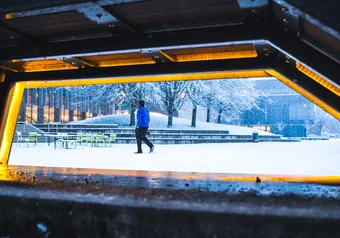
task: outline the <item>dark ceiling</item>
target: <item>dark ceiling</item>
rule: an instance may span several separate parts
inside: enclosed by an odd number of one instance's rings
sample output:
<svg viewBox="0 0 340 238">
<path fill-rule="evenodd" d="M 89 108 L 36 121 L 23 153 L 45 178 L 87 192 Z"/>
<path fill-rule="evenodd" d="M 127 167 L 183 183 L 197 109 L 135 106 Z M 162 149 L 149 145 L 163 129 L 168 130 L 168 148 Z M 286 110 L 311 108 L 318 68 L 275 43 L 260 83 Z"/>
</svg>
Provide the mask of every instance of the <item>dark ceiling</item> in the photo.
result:
<svg viewBox="0 0 340 238">
<path fill-rule="evenodd" d="M 340 32 L 339 28 L 340 16 L 340 4 L 334 0 L 232 0 L 99 0 L 95 1 L 75 0 L 46 0 L 38 2 L 34 0 L 1 0 L 0 5 L 0 67 L 11 81 L 39 78 L 67 79 L 76 75 L 92 75 L 111 74 L 119 71 L 108 71 L 107 68 L 116 68 L 122 66 L 130 66 L 129 71 L 133 73 L 140 69 L 144 72 L 152 72 L 153 68 L 158 72 L 163 69 L 168 72 L 174 72 L 178 69 L 196 69 L 201 66 L 197 62 L 206 61 L 215 61 L 211 65 L 219 65 L 216 61 L 228 61 L 232 65 L 243 61 L 237 59 L 249 59 L 242 67 L 246 68 L 268 64 L 268 68 L 277 68 L 297 72 L 289 75 L 300 79 L 294 81 L 319 98 L 332 98 L 332 106 L 340 110 L 339 98 L 340 94 Z M 205 69 L 210 66 L 203 64 Z M 305 76 L 313 79 L 308 81 Z M 100 70 L 105 67 L 105 71 Z"/>
<path fill-rule="evenodd" d="M 203 0 L 101 0 L 93 1 L 71 0 L 48 0 L 37 2 L 33 0 L 1 0 L 0 5 L 0 67 L 13 71 L 26 71 L 23 65 L 17 61 L 45 57 L 51 57 L 57 60 L 70 54 L 80 55 L 87 53 L 95 55 L 99 52 L 122 50 L 136 44 L 135 48 L 138 52 L 146 37 L 150 39 L 149 45 L 156 44 L 161 37 L 170 40 L 163 45 L 174 45 L 192 43 L 211 41 L 217 32 L 220 42 L 225 36 L 225 42 L 230 41 L 233 34 L 243 40 L 234 30 L 239 26 L 238 31 L 244 31 L 243 35 L 249 33 L 245 40 L 267 39 L 270 34 L 270 28 L 266 28 L 270 23 L 277 31 L 282 29 L 317 49 L 333 61 L 340 62 L 340 53 L 339 12 L 339 3 L 330 0 L 313 2 L 305 0 Z M 187 41 L 187 36 L 195 33 L 196 40 Z M 257 32 L 250 32 L 254 28 L 261 29 Z M 165 32 L 165 34 L 153 35 L 160 32 Z M 205 30 L 213 27 L 214 31 Z M 193 33 L 193 29 L 201 30 Z M 170 42 L 174 36 L 176 41 Z M 191 30 L 190 34 L 184 30 Z"/>
</svg>

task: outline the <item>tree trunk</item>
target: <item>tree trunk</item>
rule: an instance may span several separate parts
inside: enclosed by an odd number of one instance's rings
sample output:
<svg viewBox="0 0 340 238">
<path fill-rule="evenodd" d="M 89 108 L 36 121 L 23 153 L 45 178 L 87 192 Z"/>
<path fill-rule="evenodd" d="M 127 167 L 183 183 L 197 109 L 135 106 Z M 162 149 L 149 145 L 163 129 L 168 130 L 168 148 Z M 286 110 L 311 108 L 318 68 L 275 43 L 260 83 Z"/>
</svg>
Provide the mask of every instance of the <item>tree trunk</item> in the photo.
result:
<svg viewBox="0 0 340 238">
<path fill-rule="evenodd" d="M 68 121 L 73 121 L 74 117 L 74 110 L 69 110 L 69 114 Z"/>
<path fill-rule="evenodd" d="M 38 106 L 38 109 L 37 114 L 38 112 L 37 118 L 37 122 L 40 123 L 44 123 L 44 107 L 42 106 Z"/>
<path fill-rule="evenodd" d="M 102 105 L 102 111 L 103 115 L 109 115 L 109 105 Z"/>
<path fill-rule="evenodd" d="M 316 133 L 317 135 L 321 135 L 322 133 L 323 123 L 319 122 L 318 122 L 316 124 L 316 130 L 317 128 Z"/>
<path fill-rule="evenodd" d="M 196 127 L 197 113 L 197 105 L 194 105 L 194 107 L 192 111 L 192 121 L 191 125 L 192 127 Z"/>
<path fill-rule="evenodd" d="M 218 124 L 222 123 L 221 122 L 221 117 L 222 111 L 220 108 L 218 116 Z"/>
<path fill-rule="evenodd" d="M 172 127 L 173 123 L 173 112 L 172 111 L 167 114 L 169 114 L 168 117 L 168 127 Z"/>
<path fill-rule="evenodd" d="M 130 104 L 130 122 L 129 126 L 134 126 L 136 125 L 135 114 L 136 108 L 133 106 L 136 104 Z"/>
<path fill-rule="evenodd" d="M 210 108 L 207 108 L 207 117 L 206 122 L 210 122 L 210 116 L 211 112 Z"/>
<path fill-rule="evenodd" d="M 60 118 L 61 110 L 60 108 L 54 108 L 54 122 L 60 122 L 61 116 Z"/>
<path fill-rule="evenodd" d="M 80 120 L 85 120 L 86 118 L 86 112 L 80 112 Z"/>
</svg>

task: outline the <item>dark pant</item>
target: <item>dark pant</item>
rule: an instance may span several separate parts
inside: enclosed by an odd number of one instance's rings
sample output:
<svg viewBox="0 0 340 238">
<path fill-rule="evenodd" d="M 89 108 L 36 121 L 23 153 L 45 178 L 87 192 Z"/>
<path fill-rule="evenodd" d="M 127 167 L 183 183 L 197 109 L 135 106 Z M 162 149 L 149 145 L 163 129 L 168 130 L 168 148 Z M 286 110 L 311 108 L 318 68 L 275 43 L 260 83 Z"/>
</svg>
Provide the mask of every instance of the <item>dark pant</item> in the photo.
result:
<svg viewBox="0 0 340 238">
<path fill-rule="evenodd" d="M 148 127 L 138 127 L 140 128 L 136 128 L 135 132 L 136 134 L 137 144 L 138 152 L 142 152 L 142 141 L 147 144 L 150 148 L 150 150 L 153 145 L 146 137 L 147 131 L 148 131 Z"/>
</svg>

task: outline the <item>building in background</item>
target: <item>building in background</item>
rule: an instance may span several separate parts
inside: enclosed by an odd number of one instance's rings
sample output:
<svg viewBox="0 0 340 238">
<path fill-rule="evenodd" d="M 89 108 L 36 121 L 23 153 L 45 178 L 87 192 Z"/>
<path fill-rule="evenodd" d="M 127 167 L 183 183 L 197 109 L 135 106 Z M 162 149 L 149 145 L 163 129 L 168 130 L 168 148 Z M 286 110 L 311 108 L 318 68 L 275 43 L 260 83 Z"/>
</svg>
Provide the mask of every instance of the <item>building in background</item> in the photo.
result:
<svg viewBox="0 0 340 238">
<path fill-rule="evenodd" d="M 241 124 L 274 133 L 275 134 L 282 134 L 283 136 L 292 137 L 297 136 L 299 137 L 307 135 L 306 125 L 310 125 L 314 123 L 315 114 L 314 116 L 315 107 L 314 104 L 285 85 L 277 80 L 256 80 L 256 87 L 264 94 L 260 98 L 259 108 L 253 108 L 252 110 L 244 112 L 241 117 Z"/>
<path fill-rule="evenodd" d="M 25 89 L 24 96 L 23 98 L 19 115 L 19 121 L 25 121 L 29 123 L 62 123 L 72 121 L 84 120 L 84 119 L 101 115 L 109 115 L 115 113 L 115 105 L 102 103 L 103 104 L 94 103 L 91 99 L 91 97 L 84 97 L 81 93 L 71 92 L 63 88 L 39 88 L 37 89 Z"/>
<path fill-rule="evenodd" d="M 300 95 L 278 80 L 274 79 L 266 79 L 262 80 L 256 80 L 256 89 L 262 94 L 258 99 L 258 108 L 252 108 L 251 110 L 245 111 L 238 116 L 240 117 L 232 118 L 226 114 L 229 112 L 223 112 L 221 118 L 221 123 L 245 126 L 270 132 L 276 134 L 280 134 L 287 137 L 302 137 L 306 136 L 308 127 L 314 123 L 314 117 L 315 105 Z M 188 101 L 179 112 L 179 117 L 189 119 L 191 119 L 193 105 Z M 197 112 L 197 121 L 207 121 L 207 109 L 199 106 Z M 210 114 L 210 122 L 218 123 L 218 117 L 219 113 L 215 110 L 211 110 Z"/>
</svg>

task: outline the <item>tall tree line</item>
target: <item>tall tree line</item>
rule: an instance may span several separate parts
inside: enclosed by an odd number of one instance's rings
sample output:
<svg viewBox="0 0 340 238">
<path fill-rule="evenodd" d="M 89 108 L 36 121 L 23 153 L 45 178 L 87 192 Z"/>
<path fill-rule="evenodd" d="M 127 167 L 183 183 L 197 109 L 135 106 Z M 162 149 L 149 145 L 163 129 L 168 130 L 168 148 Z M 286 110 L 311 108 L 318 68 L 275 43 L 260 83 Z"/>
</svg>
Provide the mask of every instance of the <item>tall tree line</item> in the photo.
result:
<svg viewBox="0 0 340 238">
<path fill-rule="evenodd" d="M 92 95 L 92 103 L 100 104 L 104 102 L 114 102 L 118 105 L 124 104 L 129 105 L 130 115 L 130 126 L 135 126 L 135 112 L 137 108 L 137 104 L 138 100 L 142 99 L 156 107 L 161 112 L 168 116 L 168 127 L 172 127 L 174 113 L 180 110 L 186 101 L 192 103 L 192 126 L 196 127 L 197 107 L 200 106 L 205 107 L 207 111 L 207 122 L 211 122 L 211 110 L 218 111 L 218 124 L 223 120 L 229 122 L 233 120 L 238 119 L 243 111 L 258 107 L 258 98 L 260 94 L 255 88 L 254 81 L 246 79 L 222 79 L 220 80 L 183 81 L 148 83 L 135 83 L 116 85 L 109 85 L 87 86 L 81 88 L 82 95 L 89 97 Z M 80 90 L 74 88 L 70 90 Z"/>
<path fill-rule="evenodd" d="M 242 112 L 257 107 L 257 98 L 261 95 L 255 89 L 254 81 L 246 79 L 225 79 L 220 80 L 182 81 L 147 83 L 139 83 L 85 86 L 79 87 L 71 87 L 40 89 L 36 92 L 33 90 L 25 93 L 23 104 L 28 104 L 32 103 L 38 106 L 38 122 L 43 121 L 44 106 L 54 107 L 54 121 L 60 121 L 61 110 L 63 107 L 69 111 L 69 121 L 73 121 L 74 110 L 77 108 L 80 113 L 80 119 L 85 119 L 86 112 L 91 111 L 93 116 L 98 115 L 100 108 L 104 114 L 108 114 L 106 105 L 128 105 L 130 113 L 130 126 L 135 126 L 135 114 L 138 100 L 143 99 L 150 105 L 151 104 L 161 112 L 168 116 L 168 127 L 172 127 L 173 121 L 174 113 L 180 110 L 185 102 L 190 102 L 192 106 L 192 126 L 196 127 L 197 107 L 200 106 L 205 107 L 207 111 L 206 122 L 211 121 L 211 113 L 213 110 L 218 112 L 218 123 L 222 123 L 222 119 L 228 122 L 239 117 Z"/>
</svg>

